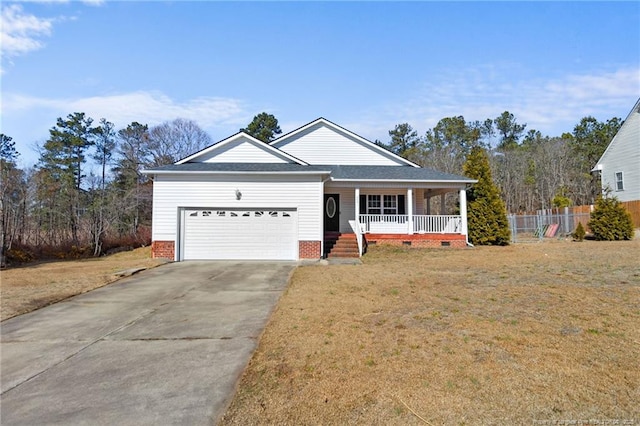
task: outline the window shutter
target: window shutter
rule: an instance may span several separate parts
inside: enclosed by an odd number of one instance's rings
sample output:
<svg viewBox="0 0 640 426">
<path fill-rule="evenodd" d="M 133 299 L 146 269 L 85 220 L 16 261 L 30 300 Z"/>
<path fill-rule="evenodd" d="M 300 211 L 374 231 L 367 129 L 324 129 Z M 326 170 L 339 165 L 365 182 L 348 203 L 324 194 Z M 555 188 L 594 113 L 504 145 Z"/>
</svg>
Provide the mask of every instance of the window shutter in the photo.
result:
<svg viewBox="0 0 640 426">
<path fill-rule="evenodd" d="M 366 214 L 367 212 L 367 202 L 366 195 L 360 195 L 359 198 L 359 214 Z"/>
<path fill-rule="evenodd" d="M 404 215 L 406 214 L 405 201 L 405 195 L 398 195 L 397 206 L 397 210 L 399 215 Z"/>
</svg>

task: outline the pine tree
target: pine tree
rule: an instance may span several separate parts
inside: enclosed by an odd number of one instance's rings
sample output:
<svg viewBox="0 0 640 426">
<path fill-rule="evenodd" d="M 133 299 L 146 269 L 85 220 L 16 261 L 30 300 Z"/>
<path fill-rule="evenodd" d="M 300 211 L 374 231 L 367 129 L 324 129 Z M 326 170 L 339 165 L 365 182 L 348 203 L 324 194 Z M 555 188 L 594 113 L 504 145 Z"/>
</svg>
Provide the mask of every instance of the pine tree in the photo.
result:
<svg viewBox="0 0 640 426">
<path fill-rule="evenodd" d="M 241 128 L 240 131 L 244 132 L 266 143 L 271 142 L 277 135 L 282 133 L 278 123 L 278 121 L 274 115 L 263 112 L 254 117 L 251 123 L 245 128 Z"/>
<path fill-rule="evenodd" d="M 478 147 L 473 147 L 463 167 L 465 175 L 479 181 L 467 192 L 468 198 L 468 218 L 469 238 L 471 243 L 477 245 L 509 245 L 510 235 L 505 205 L 500 196 L 498 188 L 493 184 L 489 163 L 489 159 L 485 149 Z"/>
<path fill-rule="evenodd" d="M 419 144 L 420 140 L 417 132 L 407 123 L 403 123 L 395 126 L 396 127 L 388 132 L 391 140 L 388 146 L 388 149 L 396 154 L 407 157 Z"/>
<path fill-rule="evenodd" d="M 64 209 L 51 213 L 68 220 L 72 240 L 74 244 L 78 244 L 79 240 L 78 232 L 81 211 L 80 200 L 82 191 L 81 186 L 85 177 L 82 166 L 85 162 L 85 155 L 87 151 L 94 143 L 95 130 L 91 127 L 93 120 L 82 113 L 77 112 L 68 115 L 66 120 L 58 117 L 56 126 L 50 129 L 50 138 L 43 144 L 38 167 L 41 172 L 48 175 L 48 181 L 59 187 L 57 195 Z"/>
<path fill-rule="evenodd" d="M 598 197 L 595 208 L 587 225 L 591 230 L 596 240 L 603 241 L 632 240 L 634 233 L 633 224 L 631 216 L 621 203 L 614 196 L 610 196 L 609 191 L 602 196 Z"/>
</svg>

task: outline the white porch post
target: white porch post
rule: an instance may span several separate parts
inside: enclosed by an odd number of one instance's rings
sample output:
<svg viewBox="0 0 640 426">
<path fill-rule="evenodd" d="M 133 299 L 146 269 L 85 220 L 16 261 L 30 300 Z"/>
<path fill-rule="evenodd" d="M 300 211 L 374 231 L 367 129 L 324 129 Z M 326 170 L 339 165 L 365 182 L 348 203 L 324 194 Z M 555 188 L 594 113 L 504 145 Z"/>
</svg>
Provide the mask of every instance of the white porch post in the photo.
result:
<svg viewBox="0 0 640 426">
<path fill-rule="evenodd" d="M 440 195 L 440 215 L 445 215 L 446 213 L 446 208 L 445 204 L 446 198 L 446 194 L 444 193 Z"/>
<path fill-rule="evenodd" d="M 355 191 L 355 216 L 356 226 L 360 227 L 359 213 L 360 211 L 360 188 L 356 186 Z"/>
<path fill-rule="evenodd" d="M 466 242 L 468 243 L 468 233 L 467 212 L 467 208 L 466 189 L 461 189 L 459 194 L 460 202 L 460 212 L 462 224 L 461 225 L 461 232 L 465 237 Z"/>
<path fill-rule="evenodd" d="M 407 192 L 407 202 L 408 224 L 408 234 L 411 235 L 415 232 L 412 231 L 414 230 L 413 221 L 413 189 L 408 187 Z"/>
<path fill-rule="evenodd" d="M 431 215 L 431 198 L 430 196 L 426 196 L 426 215 Z"/>
</svg>

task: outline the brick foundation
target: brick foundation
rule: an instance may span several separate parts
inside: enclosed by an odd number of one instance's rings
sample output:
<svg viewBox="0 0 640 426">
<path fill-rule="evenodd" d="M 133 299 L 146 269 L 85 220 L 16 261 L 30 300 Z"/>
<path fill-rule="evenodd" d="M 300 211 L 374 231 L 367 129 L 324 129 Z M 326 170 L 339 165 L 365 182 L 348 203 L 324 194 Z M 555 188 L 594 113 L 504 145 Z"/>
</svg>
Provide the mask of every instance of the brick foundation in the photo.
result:
<svg viewBox="0 0 640 426">
<path fill-rule="evenodd" d="M 164 258 L 172 260 L 176 259 L 175 258 L 175 241 L 152 241 L 152 258 Z"/>
<path fill-rule="evenodd" d="M 393 234 L 366 234 L 365 236 L 368 243 L 373 244 L 401 246 L 408 246 L 418 248 L 448 247 L 455 248 L 462 248 L 466 247 L 466 240 L 464 235 L 454 234 L 415 234 L 411 235 Z"/>
<path fill-rule="evenodd" d="M 321 241 L 299 241 L 299 259 L 317 259 L 321 258 Z"/>
</svg>

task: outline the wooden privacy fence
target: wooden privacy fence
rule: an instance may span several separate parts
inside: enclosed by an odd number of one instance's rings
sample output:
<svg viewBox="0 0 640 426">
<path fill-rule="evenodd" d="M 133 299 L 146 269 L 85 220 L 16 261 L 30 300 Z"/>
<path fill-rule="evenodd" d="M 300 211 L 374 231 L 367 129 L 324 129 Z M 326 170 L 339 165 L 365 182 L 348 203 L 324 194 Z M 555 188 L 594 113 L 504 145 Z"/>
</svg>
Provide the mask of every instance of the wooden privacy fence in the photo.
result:
<svg viewBox="0 0 640 426">
<path fill-rule="evenodd" d="M 635 228 L 640 228 L 640 200 L 635 200 L 633 201 L 621 202 L 624 208 L 630 213 L 634 227 Z M 593 211 L 594 205 L 586 205 L 584 206 L 579 206 L 569 207 L 569 211 L 574 214 L 589 213 Z"/>
<path fill-rule="evenodd" d="M 640 228 L 640 200 L 636 200 L 634 201 L 622 202 L 627 211 L 631 214 L 632 220 L 635 228 Z"/>
</svg>

